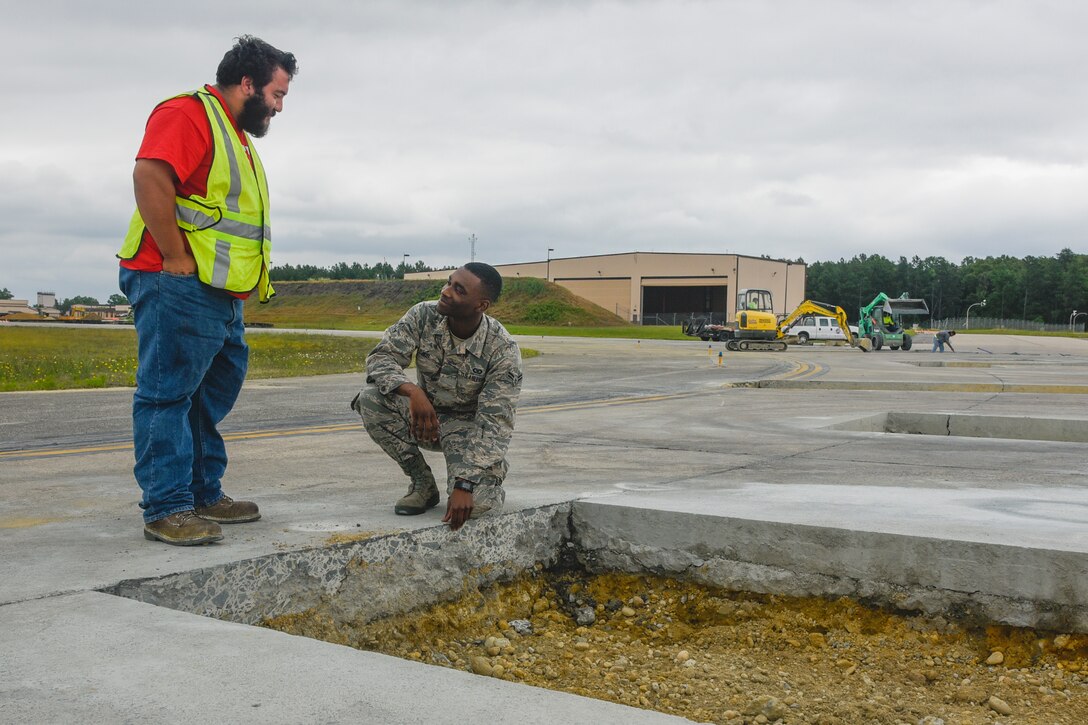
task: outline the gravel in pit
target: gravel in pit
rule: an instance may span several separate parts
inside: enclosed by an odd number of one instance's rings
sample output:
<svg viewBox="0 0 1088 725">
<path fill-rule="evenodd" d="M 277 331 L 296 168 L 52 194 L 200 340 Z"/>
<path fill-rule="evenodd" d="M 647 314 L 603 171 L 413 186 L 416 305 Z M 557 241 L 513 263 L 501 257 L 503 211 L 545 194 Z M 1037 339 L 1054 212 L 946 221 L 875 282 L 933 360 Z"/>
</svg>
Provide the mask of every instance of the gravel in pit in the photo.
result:
<svg viewBox="0 0 1088 725">
<path fill-rule="evenodd" d="M 367 623 L 337 622 L 317 610 L 268 620 L 265 627 L 422 662 L 682 716 L 695 721 L 740 725 L 777 723 L 945 725 L 983 723 L 1088 723 L 1088 636 L 1000 626 L 971 627 L 944 619 L 885 612 L 848 599 L 831 600 L 737 593 L 650 575 L 555 573 L 538 568 L 514 581 L 466 592 L 460 600 Z"/>
</svg>

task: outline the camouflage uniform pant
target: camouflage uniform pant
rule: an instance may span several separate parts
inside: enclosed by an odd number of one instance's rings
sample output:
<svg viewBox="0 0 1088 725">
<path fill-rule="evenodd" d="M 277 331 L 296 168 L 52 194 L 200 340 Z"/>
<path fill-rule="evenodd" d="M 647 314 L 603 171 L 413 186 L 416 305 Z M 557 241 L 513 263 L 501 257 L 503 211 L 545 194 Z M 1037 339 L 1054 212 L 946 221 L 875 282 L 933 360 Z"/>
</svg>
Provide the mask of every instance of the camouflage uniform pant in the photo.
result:
<svg viewBox="0 0 1088 725">
<path fill-rule="evenodd" d="M 457 476 L 476 430 L 473 419 L 438 412 L 439 426 L 439 441 L 435 443 L 416 440 L 411 434 L 408 398 L 397 395 L 384 396 L 374 387 L 367 386 L 352 402 L 352 407 L 362 418 L 367 434 L 410 476 L 426 465 L 421 449 L 443 452 L 447 466 L 447 496 L 451 493 Z M 506 497 L 502 485 L 509 467 L 504 457 L 499 462 L 472 479 L 475 484 L 474 501 L 476 505 L 487 504 L 495 513 L 501 510 Z"/>
</svg>

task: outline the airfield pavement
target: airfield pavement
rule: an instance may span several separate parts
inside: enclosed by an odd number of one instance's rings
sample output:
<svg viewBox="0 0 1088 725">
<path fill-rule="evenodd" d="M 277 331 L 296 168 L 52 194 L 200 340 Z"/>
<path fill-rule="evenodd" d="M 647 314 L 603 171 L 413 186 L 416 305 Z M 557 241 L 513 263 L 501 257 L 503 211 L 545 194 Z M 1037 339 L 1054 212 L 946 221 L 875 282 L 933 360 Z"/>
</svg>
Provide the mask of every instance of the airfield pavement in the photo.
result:
<svg viewBox="0 0 1088 725">
<path fill-rule="evenodd" d="M 907 582 L 920 587 L 987 588 L 996 599 L 1068 609 L 1073 622 L 1084 617 L 1088 536 L 1088 340 L 965 334 L 955 338 L 956 353 L 932 354 L 927 334 L 909 351 L 862 352 L 845 347 L 795 346 L 782 353 L 730 353 L 702 342 L 520 337 L 518 342 L 543 353 L 525 362 L 525 382 L 507 478 L 506 513 L 523 512 L 578 500 L 583 518 L 600 526 L 640 526 L 641 546 L 662 552 L 747 546 L 773 552 L 773 567 L 894 580 L 906 545 L 935 552 L 951 569 L 933 562 L 932 581 Z M 443 505 L 415 518 L 394 516 L 391 505 L 406 489 L 402 475 L 363 432 L 347 403 L 363 383 L 361 374 L 251 381 L 225 425 L 231 462 L 224 490 L 261 505 L 261 521 L 227 528 L 220 544 L 180 549 L 144 540 L 131 467 L 130 389 L 0 394 L 0 722 L 236 721 L 241 722 L 461 722 L 476 716 L 495 722 L 672 722 L 669 716 L 361 651 L 113 596 L 102 591 L 124 580 L 153 579 L 279 553 L 319 549 L 355 532 L 425 531 L 438 542 L 464 535 L 442 529 Z M 866 548 L 863 558 L 826 544 L 841 540 Z M 429 456 L 441 480 L 441 456 Z"/>
</svg>

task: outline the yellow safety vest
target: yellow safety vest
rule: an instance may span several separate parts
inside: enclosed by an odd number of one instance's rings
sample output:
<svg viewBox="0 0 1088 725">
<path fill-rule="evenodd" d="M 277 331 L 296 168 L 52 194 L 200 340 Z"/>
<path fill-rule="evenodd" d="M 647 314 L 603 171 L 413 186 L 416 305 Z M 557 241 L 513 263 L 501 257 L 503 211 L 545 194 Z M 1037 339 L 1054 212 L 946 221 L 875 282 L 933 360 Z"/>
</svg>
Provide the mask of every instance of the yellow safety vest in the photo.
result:
<svg viewBox="0 0 1088 725">
<path fill-rule="evenodd" d="M 248 155 L 218 98 L 205 88 L 175 97 L 190 96 L 201 100 L 208 116 L 213 144 L 213 154 L 205 196 L 176 196 L 176 223 L 185 233 L 197 265 L 199 279 L 210 286 L 232 292 L 248 292 L 256 288 L 260 302 L 265 302 L 275 294 L 269 279 L 271 240 L 268 193 L 264 169 L 255 149 L 250 143 L 251 167 Z M 138 252 L 146 227 L 138 209 L 134 213 L 121 250 L 117 256 L 122 259 L 132 259 Z"/>
</svg>

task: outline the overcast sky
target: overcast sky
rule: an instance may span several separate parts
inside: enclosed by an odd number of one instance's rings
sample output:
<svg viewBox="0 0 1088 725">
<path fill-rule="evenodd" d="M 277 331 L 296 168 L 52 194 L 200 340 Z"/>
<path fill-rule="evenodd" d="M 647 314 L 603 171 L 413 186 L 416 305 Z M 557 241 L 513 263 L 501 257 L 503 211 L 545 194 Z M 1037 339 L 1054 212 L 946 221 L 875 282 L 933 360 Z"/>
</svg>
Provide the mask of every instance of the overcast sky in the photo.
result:
<svg viewBox="0 0 1088 725">
<path fill-rule="evenodd" d="M 400 262 L 404 253 L 435 266 L 468 261 L 470 235 L 477 235 L 476 259 L 500 264 L 558 257 L 631 251 L 730 252 L 814 261 L 872 254 L 919 256 L 1055 255 L 1063 246 L 1085 253 L 1088 224 L 1088 4 L 1080 0 L 1015 2 L 829 0 L 722 2 L 389 2 L 313 0 L 302 2 L 52 2 L 11 4 L 0 25 L 5 84 L 0 124 L 0 285 L 33 302 L 37 290 L 105 299 L 116 290 L 116 253 L 133 207 L 131 169 L 149 111 L 161 98 L 214 81 L 215 68 L 236 35 L 249 32 L 297 55 L 300 71 L 267 137 L 256 142 L 270 177 L 276 263 Z"/>
</svg>

